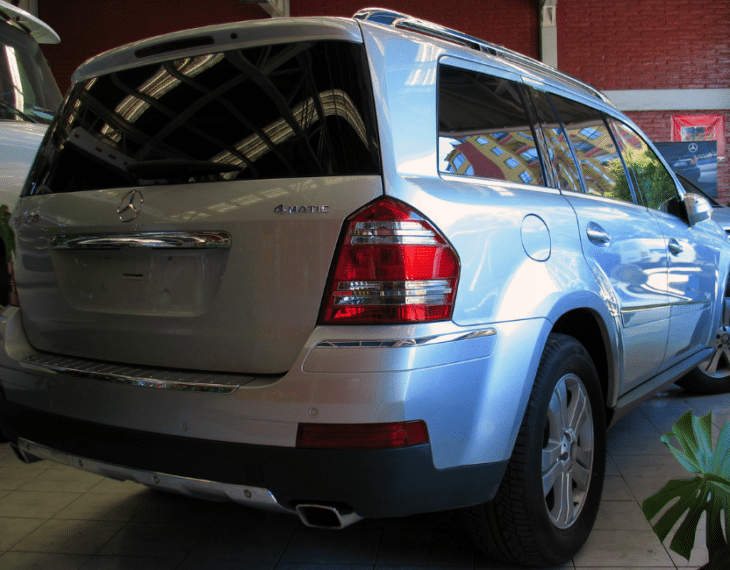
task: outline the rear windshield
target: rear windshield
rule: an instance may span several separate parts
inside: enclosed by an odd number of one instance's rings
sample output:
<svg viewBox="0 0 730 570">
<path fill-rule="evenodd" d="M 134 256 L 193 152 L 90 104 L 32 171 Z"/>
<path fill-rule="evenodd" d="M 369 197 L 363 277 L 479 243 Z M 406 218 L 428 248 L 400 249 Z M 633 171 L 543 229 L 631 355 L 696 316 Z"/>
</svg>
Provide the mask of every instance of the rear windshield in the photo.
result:
<svg viewBox="0 0 730 570">
<path fill-rule="evenodd" d="M 312 41 L 243 49 L 167 61 L 112 73 L 75 85 L 52 126 L 41 153 L 32 170 L 24 194 L 65 192 L 157 184 L 363 174 L 376 174 L 380 171 L 372 98 L 363 45 L 341 41 Z"/>
</svg>

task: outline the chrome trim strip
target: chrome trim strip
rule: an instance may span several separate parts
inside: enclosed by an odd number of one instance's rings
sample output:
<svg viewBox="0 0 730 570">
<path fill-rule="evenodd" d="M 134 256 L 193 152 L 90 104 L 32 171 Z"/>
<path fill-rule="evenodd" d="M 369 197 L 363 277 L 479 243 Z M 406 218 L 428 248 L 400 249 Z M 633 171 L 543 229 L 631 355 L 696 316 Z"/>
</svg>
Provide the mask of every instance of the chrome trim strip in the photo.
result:
<svg viewBox="0 0 730 570">
<path fill-rule="evenodd" d="M 391 339 L 381 340 L 327 340 L 317 343 L 314 348 L 393 348 L 414 347 L 466 340 L 491 336 L 495 336 L 498 332 L 494 329 L 484 329 L 462 333 L 453 333 L 414 338 Z"/>
<path fill-rule="evenodd" d="M 621 308 L 621 313 L 638 313 L 644 311 L 676 307 L 679 306 L 702 305 L 708 305 L 712 302 L 709 300 L 701 300 L 697 301 L 684 301 L 662 304 L 649 305 L 638 307 Z"/>
<path fill-rule="evenodd" d="M 195 479 L 124 467 L 71 454 L 44 446 L 19 437 L 18 442 L 18 451 L 22 454 L 49 460 L 120 481 L 130 480 L 151 487 L 188 496 L 216 500 L 228 500 L 244 505 L 261 509 L 296 515 L 296 512 L 280 505 L 269 489 L 247 486 L 221 483 L 207 480 Z"/>
<path fill-rule="evenodd" d="M 44 371 L 101 381 L 140 387 L 222 394 L 234 393 L 241 385 L 255 381 L 255 377 L 239 377 L 235 375 L 212 375 L 201 373 L 189 373 L 127 367 L 104 363 L 87 362 L 80 360 L 43 355 L 32 355 L 20 361 L 20 366 L 27 369 Z M 221 383 L 220 380 L 231 380 L 239 383 Z"/>
<path fill-rule="evenodd" d="M 174 248 L 178 249 L 219 248 L 231 248 L 231 237 L 228 232 L 216 231 L 200 231 L 198 232 L 147 232 L 124 234 L 76 235 L 68 235 L 64 234 L 52 236 L 49 241 L 49 249 L 109 249 L 132 248 Z"/>
</svg>

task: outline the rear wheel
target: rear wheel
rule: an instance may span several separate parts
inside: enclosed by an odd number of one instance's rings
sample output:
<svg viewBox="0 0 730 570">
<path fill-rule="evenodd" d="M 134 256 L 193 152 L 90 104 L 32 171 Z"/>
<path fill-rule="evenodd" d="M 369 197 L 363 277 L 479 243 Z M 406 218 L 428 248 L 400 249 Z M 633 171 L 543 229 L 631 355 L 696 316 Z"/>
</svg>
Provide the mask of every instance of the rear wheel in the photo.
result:
<svg viewBox="0 0 730 570">
<path fill-rule="evenodd" d="M 488 503 L 466 509 L 464 514 L 470 534 L 478 546 L 497 558 L 512 563 L 537 566 L 554 566 L 569 560 L 584 544 L 593 526 L 600 502 L 605 466 L 605 425 L 602 393 L 595 368 L 586 350 L 577 340 L 568 336 L 555 334 L 550 336 L 543 354 L 526 412 L 505 476 L 495 498 Z"/>
</svg>

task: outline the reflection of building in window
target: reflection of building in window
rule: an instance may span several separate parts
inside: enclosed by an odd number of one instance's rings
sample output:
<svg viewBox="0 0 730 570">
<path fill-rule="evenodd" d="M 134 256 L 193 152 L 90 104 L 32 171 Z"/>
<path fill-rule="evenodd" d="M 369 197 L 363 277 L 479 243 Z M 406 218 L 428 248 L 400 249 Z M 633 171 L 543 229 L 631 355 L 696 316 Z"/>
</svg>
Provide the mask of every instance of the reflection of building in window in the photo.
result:
<svg viewBox="0 0 730 570">
<path fill-rule="evenodd" d="M 568 135 L 581 168 L 584 182 L 588 193 L 611 197 L 615 197 L 614 192 L 619 176 L 623 175 L 623 167 L 612 139 L 605 125 L 601 124 L 596 126 L 568 128 Z"/>
<path fill-rule="evenodd" d="M 533 137 L 527 133 L 515 131 L 511 132 L 483 133 L 478 135 L 471 135 L 449 141 L 453 149 L 442 157 L 446 164 L 441 166 L 442 171 L 462 175 L 496 179 L 528 184 L 539 184 L 543 183 L 538 153 L 534 145 Z"/>
<path fill-rule="evenodd" d="M 318 110 L 321 107 L 323 117 L 339 117 L 346 120 L 363 143 L 367 145 L 367 136 L 365 124 L 357 108 L 347 93 L 339 89 L 334 89 L 330 91 L 319 93 L 317 102 L 311 97 L 292 109 L 291 113 L 302 130 L 307 129 L 314 123 L 322 119 Z M 296 133 L 290 124 L 282 118 L 262 129 L 265 138 L 258 134 L 253 134 L 235 145 L 236 150 L 246 157 L 250 162 L 254 162 L 262 156 L 271 150 L 271 144 L 280 145 L 289 139 L 294 137 Z M 212 162 L 235 165 L 246 169 L 246 163 L 231 152 L 225 151 L 211 158 Z"/>
</svg>

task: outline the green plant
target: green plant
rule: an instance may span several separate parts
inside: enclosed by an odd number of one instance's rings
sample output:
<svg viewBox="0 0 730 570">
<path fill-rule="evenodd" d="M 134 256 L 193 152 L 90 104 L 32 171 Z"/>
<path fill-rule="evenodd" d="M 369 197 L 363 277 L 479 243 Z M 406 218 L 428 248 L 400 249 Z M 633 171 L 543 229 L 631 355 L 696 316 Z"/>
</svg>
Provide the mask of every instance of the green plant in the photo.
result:
<svg viewBox="0 0 730 570">
<path fill-rule="evenodd" d="M 703 513 L 707 512 L 706 531 L 706 542 L 711 562 L 707 568 L 729 568 L 728 560 L 730 539 L 730 421 L 723 426 L 714 451 L 712 444 L 712 411 L 703 417 L 695 417 L 690 410 L 681 416 L 670 432 L 661 436 L 661 440 L 686 470 L 697 475 L 691 479 L 671 480 L 659 492 L 642 502 L 642 509 L 648 521 L 659 518 L 651 527 L 662 542 L 676 526 L 670 545 L 672 550 L 689 560 L 694 545 L 697 528 Z M 671 438 L 676 438 L 682 449 L 671 444 Z"/>
</svg>

